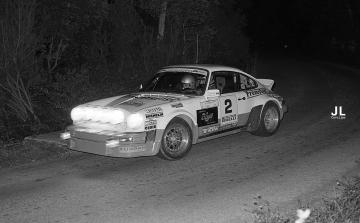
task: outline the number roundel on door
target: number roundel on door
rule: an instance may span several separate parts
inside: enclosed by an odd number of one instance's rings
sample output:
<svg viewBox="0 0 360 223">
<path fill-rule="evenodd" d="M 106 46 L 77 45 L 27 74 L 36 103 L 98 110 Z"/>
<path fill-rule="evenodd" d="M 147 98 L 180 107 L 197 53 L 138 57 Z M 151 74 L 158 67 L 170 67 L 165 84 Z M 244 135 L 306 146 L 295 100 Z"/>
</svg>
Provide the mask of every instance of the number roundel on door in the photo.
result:
<svg viewBox="0 0 360 223">
<path fill-rule="evenodd" d="M 237 112 L 238 108 L 236 103 L 236 99 L 235 95 L 227 95 L 229 96 L 224 96 L 220 98 L 220 105 L 221 122 L 220 120 L 221 125 L 236 124 L 237 122 Z"/>
<path fill-rule="evenodd" d="M 232 113 L 232 101 L 229 99 L 225 99 L 224 103 L 225 105 L 225 114 Z"/>
</svg>

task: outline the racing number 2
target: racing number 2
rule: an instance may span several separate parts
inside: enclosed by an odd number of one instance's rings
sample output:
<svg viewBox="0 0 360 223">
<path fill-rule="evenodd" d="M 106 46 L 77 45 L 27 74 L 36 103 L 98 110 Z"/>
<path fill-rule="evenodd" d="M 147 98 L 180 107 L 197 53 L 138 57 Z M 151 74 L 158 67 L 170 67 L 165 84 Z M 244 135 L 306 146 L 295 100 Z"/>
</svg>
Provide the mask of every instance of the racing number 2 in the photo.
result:
<svg viewBox="0 0 360 223">
<path fill-rule="evenodd" d="M 225 106 L 225 114 L 232 113 L 232 108 L 231 110 L 232 105 L 232 101 L 230 99 L 226 99 L 224 102 Z"/>
</svg>

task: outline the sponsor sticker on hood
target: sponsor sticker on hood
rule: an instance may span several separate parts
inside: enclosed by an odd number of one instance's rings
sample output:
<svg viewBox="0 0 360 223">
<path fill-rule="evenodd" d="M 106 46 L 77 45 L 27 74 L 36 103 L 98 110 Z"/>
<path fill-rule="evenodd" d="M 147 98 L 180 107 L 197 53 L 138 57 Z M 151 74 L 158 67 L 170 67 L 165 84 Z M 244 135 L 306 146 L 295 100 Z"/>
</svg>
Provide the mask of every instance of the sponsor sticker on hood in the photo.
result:
<svg viewBox="0 0 360 223">
<path fill-rule="evenodd" d="M 146 119 L 149 119 L 161 117 L 163 116 L 163 111 L 161 107 L 157 107 L 153 108 L 150 108 L 145 110 L 145 115 Z"/>
<path fill-rule="evenodd" d="M 125 106 L 126 108 L 124 109 L 137 110 L 136 108 L 141 109 L 148 107 L 151 107 L 159 105 L 170 102 L 178 101 L 180 99 L 177 97 L 168 95 L 156 94 L 144 94 L 141 93 L 137 94 L 130 94 L 120 98 L 118 98 L 104 106 L 109 107 L 111 107 L 120 108 Z"/>
</svg>

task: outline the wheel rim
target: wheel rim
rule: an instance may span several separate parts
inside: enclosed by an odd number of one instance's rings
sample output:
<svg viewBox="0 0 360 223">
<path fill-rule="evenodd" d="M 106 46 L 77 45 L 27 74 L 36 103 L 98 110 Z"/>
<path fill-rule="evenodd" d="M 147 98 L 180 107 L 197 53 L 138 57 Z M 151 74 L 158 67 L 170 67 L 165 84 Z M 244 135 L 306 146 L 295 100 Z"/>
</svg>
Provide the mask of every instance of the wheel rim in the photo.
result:
<svg viewBox="0 0 360 223">
<path fill-rule="evenodd" d="M 188 146 L 190 135 L 186 128 L 182 125 L 178 124 L 172 126 L 167 130 L 166 131 L 164 135 L 164 146 L 166 151 L 173 155 L 179 155 L 186 151 L 186 150 Z"/>
<path fill-rule="evenodd" d="M 269 108 L 268 108 L 265 114 L 264 119 L 264 124 L 267 131 L 272 132 L 277 128 L 279 121 L 279 115 L 275 107 L 271 107 Z"/>
</svg>

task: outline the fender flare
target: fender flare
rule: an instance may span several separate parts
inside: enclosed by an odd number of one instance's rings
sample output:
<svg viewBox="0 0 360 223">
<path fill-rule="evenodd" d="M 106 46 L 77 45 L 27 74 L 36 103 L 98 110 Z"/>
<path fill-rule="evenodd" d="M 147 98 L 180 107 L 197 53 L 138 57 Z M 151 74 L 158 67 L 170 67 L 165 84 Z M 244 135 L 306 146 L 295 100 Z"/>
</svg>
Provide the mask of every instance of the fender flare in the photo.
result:
<svg viewBox="0 0 360 223">
<path fill-rule="evenodd" d="M 259 105 L 252 108 L 246 125 L 248 131 L 252 132 L 257 130 L 260 123 L 260 119 L 263 107 L 263 105 Z"/>
<path fill-rule="evenodd" d="M 256 106 L 252 108 L 247 122 L 247 130 L 251 132 L 255 131 L 258 129 L 260 122 L 260 120 L 263 110 L 267 104 L 271 103 L 277 106 L 280 112 L 280 108 L 279 105 L 276 101 L 270 100 L 268 100 L 265 104 Z"/>
<path fill-rule="evenodd" d="M 164 120 L 160 126 L 157 127 L 160 129 L 165 129 L 167 126 L 175 117 L 183 119 L 189 126 L 192 132 L 193 140 L 193 144 L 195 143 L 198 137 L 198 133 L 197 129 L 196 120 L 190 113 L 184 110 L 179 110 L 174 113 L 173 113 L 165 119 Z"/>
</svg>

